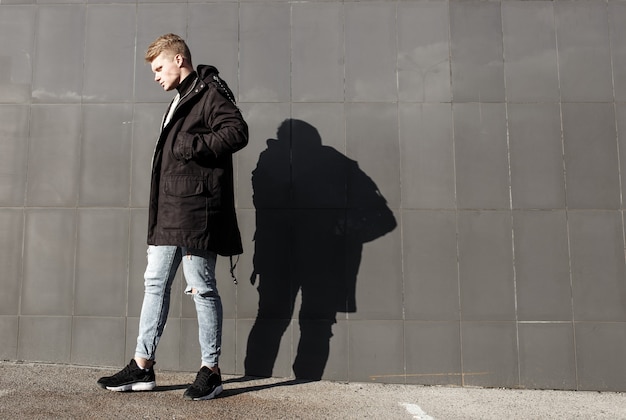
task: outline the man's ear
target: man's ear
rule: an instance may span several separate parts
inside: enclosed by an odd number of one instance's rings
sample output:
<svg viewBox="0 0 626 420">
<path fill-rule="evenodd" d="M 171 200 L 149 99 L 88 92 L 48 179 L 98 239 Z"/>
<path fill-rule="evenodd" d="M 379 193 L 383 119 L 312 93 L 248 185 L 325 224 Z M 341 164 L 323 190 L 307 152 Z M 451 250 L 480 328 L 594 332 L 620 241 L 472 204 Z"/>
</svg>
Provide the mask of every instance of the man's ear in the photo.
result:
<svg viewBox="0 0 626 420">
<path fill-rule="evenodd" d="M 183 66 L 184 62 L 184 57 L 180 54 L 176 54 L 174 58 L 174 60 L 178 67 L 180 68 Z"/>
</svg>

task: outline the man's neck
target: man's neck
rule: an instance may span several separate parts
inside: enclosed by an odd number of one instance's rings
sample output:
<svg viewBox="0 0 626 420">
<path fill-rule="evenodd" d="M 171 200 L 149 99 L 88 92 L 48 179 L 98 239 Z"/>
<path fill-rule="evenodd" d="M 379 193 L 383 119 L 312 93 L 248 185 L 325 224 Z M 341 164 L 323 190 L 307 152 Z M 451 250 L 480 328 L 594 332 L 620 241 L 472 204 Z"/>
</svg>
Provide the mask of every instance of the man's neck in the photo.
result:
<svg viewBox="0 0 626 420">
<path fill-rule="evenodd" d="M 192 71 L 186 70 L 188 71 L 182 71 L 181 74 L 181 81 L 177 87 L 176 88 L 180 95 L 182 95 L 188 91 L 195 78 L 194 75 L 195 75 L 195 71 L 191 70 Z"/>
</svg>

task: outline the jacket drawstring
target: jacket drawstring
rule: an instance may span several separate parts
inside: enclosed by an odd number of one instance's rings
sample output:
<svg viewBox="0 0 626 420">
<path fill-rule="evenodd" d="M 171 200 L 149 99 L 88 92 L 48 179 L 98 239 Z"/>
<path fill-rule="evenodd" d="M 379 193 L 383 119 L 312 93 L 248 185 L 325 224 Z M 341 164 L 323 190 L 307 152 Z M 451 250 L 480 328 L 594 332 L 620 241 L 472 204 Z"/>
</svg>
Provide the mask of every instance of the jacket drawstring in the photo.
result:
<svg viewBox="0 0 626 420">
<path fill-rule="evenodd" d="M 237 279 L 234 273 L 234 271 L 239 260 L 239 256 L 238 254 L 237 259 L 233 264 L 233 256 L 230 256 L 230 271 L 233 281 L 233 282 L 236 286 L 238 283 Z"/>
</svg>

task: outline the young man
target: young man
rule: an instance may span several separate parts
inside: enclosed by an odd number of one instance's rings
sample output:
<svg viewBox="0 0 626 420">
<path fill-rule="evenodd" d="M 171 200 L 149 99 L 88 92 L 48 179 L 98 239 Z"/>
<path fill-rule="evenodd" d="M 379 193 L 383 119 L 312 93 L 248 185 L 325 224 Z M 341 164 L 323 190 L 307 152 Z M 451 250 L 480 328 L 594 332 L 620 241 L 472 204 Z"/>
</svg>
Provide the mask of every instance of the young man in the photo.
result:
<svg viewBox="0 0 626 420">
<path fill-rule="evenodd" d="M 145 293 L 141 312 L 135 356 L 124 369 L 112 376 L 100 378 L 97 383 L 103 388 L 114 391 L 134 391 L 153 390 L 156 385 L 153 367 L 156 350 L 167 320 L 172 282 L 181 261 L 187 286 L 185 293 L 193 296 L 197 312 L 202 363 L 194 383 L 183 393 L 186 399 L 201 400 L 214 398 L 223 390 L 218 362 L 221 349 L 222 306 L 216 285 L 215 266 L 217 255 L 233 256 L 242 253 L 242 244 L 236 218 L 234 203 L 232 154 L 244 147 L 248 141 L 248 128 L 226 83 L 219 78 L 217 69 L 211 66 L 201 65 L 194 71 L 190 52 L 184 40 L 175 34 L 166 34 L 156 39 L 148 48 L 145 57 L 155 75 L 154 79 L 166 91 L 177 90 L 176 95 L 165 114 L 153 157 L 149 211 L 148 242 L 148 260 L 145 275 Z"/>
</svg>

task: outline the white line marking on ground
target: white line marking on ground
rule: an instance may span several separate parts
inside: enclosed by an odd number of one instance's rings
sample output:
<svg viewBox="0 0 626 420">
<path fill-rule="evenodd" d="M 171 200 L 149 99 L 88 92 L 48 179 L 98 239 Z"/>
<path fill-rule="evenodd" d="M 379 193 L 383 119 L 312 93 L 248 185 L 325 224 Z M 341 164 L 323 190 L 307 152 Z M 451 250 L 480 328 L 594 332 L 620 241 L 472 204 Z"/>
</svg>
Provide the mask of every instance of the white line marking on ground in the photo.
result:
<svg viewBox="0 0 626 420">
<path fill-rule="evenodd" d="M 404 403 L 399 404 L 401 405 L 406 409 L 409 414 L 413 415 L 413 419 L 418 420 L 434 420 L 434 418 L 430 416 L 425 412 L 424 413 L 423 409 L 416 404 Z"/>
<path fill-rule="evenodd" d="M 9 395 L 13 393 L 13 390 L 10 390 L 0 389 L 0 397 L 8 396 Z"/>
</svg>

